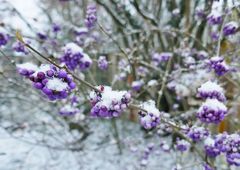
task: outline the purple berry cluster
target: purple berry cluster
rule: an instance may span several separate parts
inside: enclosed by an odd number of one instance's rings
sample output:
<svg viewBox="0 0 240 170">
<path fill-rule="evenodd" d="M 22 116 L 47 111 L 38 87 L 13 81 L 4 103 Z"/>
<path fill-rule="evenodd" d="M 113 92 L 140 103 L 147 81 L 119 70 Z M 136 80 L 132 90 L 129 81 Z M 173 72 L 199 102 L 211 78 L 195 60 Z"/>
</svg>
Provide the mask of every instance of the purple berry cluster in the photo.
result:
<svg viewBox="0 0 240 170">
<path fill-rule="evenodd" d="M 198 110 L 197 112 L 197 116 L 202 122 L 207 123 L 213 123 L 217 124 L 221 122 L 225 117 L 225 116 L 227 113 L 227 107 L 222 103 L 226 101 L 226 99 L 224 94 L 224 90 L 217 84 L 213 82 L 209 81 L 205 83 L 199 88 L 198 89 L 198 96 L 199 96 L 204 99 L 207 99 L 201 106 Z"/>
<path fill-rule="evenodd" d="M 64 49 L 64 53 L 62 57 L 60 58 L 60 62 L 65 64 L 70 70 L 76 70 L 74 69 L 78 68 L 83 71 L 84 70 L 88 69 L 92 65 L 92 61 L 90 57 L 85 53 L 84 54 L 83 49 L 76 44 L 74 43 L 69 43 L 65 45 Z"/>
<path fill-rule="evenodd" d="M 8 43 L 9 37 L 7 34 L 1 33 L 0 34 L 0 47 L 3 46 L 4 46 Z"/>
<path fill-rule="evenodd" d="M 112 88 L 108 86 L 98 86 L 100 87 L 96 87 L 100 90 L 100 92 L 92 91 L 90 94 L 90 99 L 92 106 L 91 112 L 91 116 L 96 117 L 110 118 L 115 117 L 119 117 L 123 111 L 127 108 L 129 103 L 131 99 L 131 94 L 126 91 L 116 91 L 112 90 Z"/>
<path fill-rule="evenodd" d="M 227 36 L 235 34 L 238 28 L 238 24 L 236 22 L 232 21 L 224 25 L 223 32 L 224 35 Z"/>
<path fill-rule="evenodd" d="M 230 165 L 240 166 L 240 134 L 236 133 L 232 134 L 228 134 L 225 132 L 226 133 L 216 135 L 213 139 L 211 138 L 207 138 L 205 141 L 205 150 L 207 155 L 211 157 L 215 157 L 221 154 L 221 153 L 225 154 L 226 160 L 229 164 Z"/>
<path fill-rule="evenodd" d="M 213 31 L 213 33 L 212 31 L 210 35 L 212 40 L 214 41 L 218 41 L 219 37 L 219 33 L 215 31 Z"/>
<path fill-rule="evenodd" d="M 137 68 L 137 75 L 141 77 L 146 77 L 149 72 L 149 71 L 146 67 L 140 66 Z"/>
<path fill-rule="evenodd" d="M 76 85 L 73 81 L 72 77 L 64 70 L 59 69 L 52 65 L 44 64 L 43 64 L 39 67 L 32 65 L 34 64 L 28 63 L 24 63 L 26 64 L 21 64 L 17 65 L 19 74 L 20 74 L 26 77 L 33 82 L 33 86 L 37 89 L 41 90 L 41 92 L 47 96 L 49 100 L 63 99 L 67 97 L 70 91 L 74 89 Z"/>
<path fill-rule="evenodd" d="M 37 36 L 40 40 L 44 41 L 48 39 L 48 36 L 46 34 L 39 32 L 38 31 Z"/>
<path fill-rule="evenodd" d="M 182 152 L 187 151 L 190 147 L 190 143 L 187 141 L 183 139 L 179 139 L 179 137 L 176 142 L 176 149 Z"/>
<path fill-rule="evenodd" d="M 217 57 L 212 57 L 211 59 L 207 60 L 207 64 L 211 71 L 212 68 L 218 76 L 221 76 L 225 74 L 230 70 L 228 65 L 225 63 L 224 58 L 216 56 Z"/>
<path fill-rule="evenodd" d="M 165 52 L 161 53 L 153 53 L 152 58 L 152 60 L 155 65 L 159 65 L 161 62 L 165 62 L 169 60 L 173 55 L 172 53 L 168 52 Z"/>
<path fill-rule="evenodd" d="M 203 8 L 197 7 L 196 10 L 195 15 L 200 19 L 205 19 L 206 15 L 206 14 Z"/>
<path fill-rule="evenodd" d="M 209 131 L 203 127 L 198 127 L 194 126 L 190 128 L 187 133 L 187 136 L 193 140 L 194 142 L 198 142 L 208 137 L 209 135 Z"/>
<path fill-rule="evenodd" d="M 17 69 L 19 74 L 28 78 L 30 78 L 28 77 L 34 73 L 34 72 L 38 70 L 38 66 L 34 65 L 36 64 L 28 63 L 25 63 L 21 64 L 17 64 Z"/>
<path fill-rule="evenodd" d="M 221 143 L 223 144 L 218 146 L 222 149 L 220 150 L 226 154 L 226 158 L 227 162 L 231 165 L 240 166 L 240 134 L 229 134 L 231 135 L 226 135 L 226 137 L 222 139 Z"/>
<path fill-rule="evenodd" d="M 157 108 L 156 109 L 155 102 L 152 100 L 148 100 L 150 101 L 145 102 L 140 105 L 141 108 L 147 111 L 147 113 L 143 111 L 139 111 L 140 118 L 140 122 L 142 126 L 146 129 L 151 129 L 157 126 L 158 124 L 159 126 L 160 120 L 160 116 L 161 114 Z"/>
<path fill-rule="evenodd" d="M 217 124 L 221 122 L 224 118 L 227 113 L 227 107 L 221 102 L 216 99 L 207 99 L 206 102 L 203 103 L 197 112 L 197 116 L 202 122 L 207 123 L 213 123 Z"/>
<path fill-rule="evenodd" d="M 102 70 L 107 70 L 108 68 L 108 62 L 105 56 L 100 56 L 98 60 L 98 67 Z"/>
<path fill-rule="evenodd" d="M 220 102 L 224 102 L 226 101 L 226 97 L 225 97 L 223 88 L 214 82 L 210 81 L 205 82 L 207 83 L 202 84 L 200 88 L 198 88 L 198 96 L 202 98 L 203 99 L 208 99 L 206 98 L 212 99 L 216 99 L 220 101 Z"/>
<path fill-rule="evenodd" d="M 227 158 L 226 156 L 227 159 L 227 162 L 231 165 L 240 166 L 240 153 L 238 152 L 239 153 L 235 153 L 227 154 Z"/>
<path fill-rule="evenodd" d="M 96 6 L 94 5 L 88 5 L 86 13 L 85 22 L 86 27 L 90 29 L 94 28 L 95 25 L 97 21 L 97 13 Z"/>
<path fill-rule="evenodd" d="M 221 13 L 219 11 L 215 10 L 213 10 L 207 17 L 208 23 L 212 25 L 218 25 L 222 23 L 223 22 L 223 18 Z"/>
<path fill-rule="evenodd" d="M 12 45 L 13 50 L 19 53 L 22 53 L 26 55 L 29 53 L 28 49 L 26 48 L 24 44 L 18 41 L 16 42 Z M 28 43 L 30 43 L 29 41 Z"/>
<path fill-rule="evenodd" d="M 52 26 L 52 31 L 55 33 L 57 33 L 61 31 L 61 26 L 59 24 L 55 23 L 53 23 Z"/>
<path fill-rule="evenodd" d="M 215 157 L 219 155 L 220 155 L 221 152 L 219 148 L 215 146 L 215 142 L 214 139 L 213 139 L 209 137 L 210 138 L 207 138 L 204 142 L 205 153 L 210 157 Z"/>
<path fill-rule="evenodd" d="M 137 81 L 133 81 L 131 86 L 134 91 L 140 91 L 143 85 L 144 85 L 144 81 L 142 80 L 135 80 Z"/>
</svg>

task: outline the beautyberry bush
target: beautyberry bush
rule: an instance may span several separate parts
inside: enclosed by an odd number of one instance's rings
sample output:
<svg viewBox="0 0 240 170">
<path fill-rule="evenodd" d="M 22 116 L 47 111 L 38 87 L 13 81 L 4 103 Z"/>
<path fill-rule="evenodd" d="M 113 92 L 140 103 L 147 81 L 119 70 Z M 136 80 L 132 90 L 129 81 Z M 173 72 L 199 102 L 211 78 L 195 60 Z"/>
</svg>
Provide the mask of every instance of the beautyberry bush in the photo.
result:
<svg viewBox="0 0 240 170">
<path fill-rule="evenodd" d="M 0 24 L 0 45 L 1 65 L 0 69 L 2 90 L 10 93 L 15 89 L 24 88 L 17 94 L 26 93 L 25 98 L 42 103 L 48 108 L 53 120 L 64 122 L 65 126 L 59 123 L 59 127 L 64 127 L 70 131 L 75 130 L 82 134 L 80 138 L 66 144 L 66 149 L 73 151 L 85 150 L 82 144 L 93 134 L 90 129 L 96 129 L 96 124 L 104 125 L 109 121 L 112 128 L 102 128 L 109 132 L 113 131 L 115 143 L 121 155 L 126 152 L 136 158 L 137 163 L 132 162 L 131 167 L 138 169 L 154 169 L 152 164 L 156 165 L 158 169 L 166 169 L 181 170 L 186 169 L 225 170 L 236 169 L 240 167 L 240 111 L 239 107 L 240 95 L 239 49 L 240 41 L 240 4 L 239 0 L 197 1 L 182 0 L 178 1 L 112 0 L 60 0 L 52 1 L 40 0 L 36 1 L 37 9 L 41 10 L 41 16 L 30 21 L 21 14 L 16 6 L 7 0 L 0 0 L 2 6 L 3 20 Z M 137 149 L 140 145 L 133 139 L 134 146 L 125 138 L 120 135 L 126 132 L 119 131 L 119 126 L 128 126 L 133 125 L 144 135 L 136 134 L 143 139 L 143 149 Z M 157 163 L 163 154 L 171 154 L 172 162 L 165 166 Z M 22 24 L 17 27 L 5 17 L 14 14 Z M 14 81 L 14 87 L 8 88 L 3 83 Z M 82 145 L 79 150 L 72 146 Z M 37 102 L 30 109 L 37 108 Z M 59 114 L 52 114 L 55 110 Z"/>
</svg>

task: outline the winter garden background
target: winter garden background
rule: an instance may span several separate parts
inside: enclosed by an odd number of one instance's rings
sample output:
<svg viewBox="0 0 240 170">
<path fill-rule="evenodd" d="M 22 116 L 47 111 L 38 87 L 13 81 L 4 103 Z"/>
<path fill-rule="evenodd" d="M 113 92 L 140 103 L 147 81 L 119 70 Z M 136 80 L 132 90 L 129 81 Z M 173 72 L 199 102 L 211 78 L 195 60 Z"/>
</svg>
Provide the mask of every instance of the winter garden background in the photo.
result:
<svg viewBox="0 0 240 170">
<path fill-rule="evenodd" d="M 240 52 L 240 0 L 201 0 L 197 1 L 189 0 L 26 0 L 0 0 L 0 147 L 0 170 L 49 170 L 106 170 L 237 170 L 240 166 Z"/>
</svg>

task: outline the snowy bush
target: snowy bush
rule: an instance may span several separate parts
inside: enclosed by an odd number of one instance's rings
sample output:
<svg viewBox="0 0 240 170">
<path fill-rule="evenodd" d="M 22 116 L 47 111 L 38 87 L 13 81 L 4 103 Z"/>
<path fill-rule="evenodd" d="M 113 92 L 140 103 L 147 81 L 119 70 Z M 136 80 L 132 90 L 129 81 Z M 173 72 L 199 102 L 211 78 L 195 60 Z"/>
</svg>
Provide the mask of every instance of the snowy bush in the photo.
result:
<svg viewBox="0 0 240 170">
<path fill-rule="evenodd" d="M 7 147 L 0 153 L 1 169 L 150 169 L 183 170 L 187 169 L 222 170 L 234 170 L 240 167 L 240 109 L 239 105 L 240 97 L 239 49 L 240 41 L 240 2 L 236 0 L 205 1 L 175 0 L 170 1 L 150 0 L 58 0 L 54 1 L 34 0 L 19 1 L 15 0 L 0 0 L 0 49 L 1 113 L 0 118 L 1 128 L 0 133 L 9 140 L 0 140 L 0 147 Z M 13 150 L 11 142 L 21 143 L 19 150 Z M 21 158 L 8 156 L 13 152 Z M 40 156 L 45 157 L 40 161 L 36 161 Z M 40 155 L 35 156 L 35 148 Z"/>
</svg>

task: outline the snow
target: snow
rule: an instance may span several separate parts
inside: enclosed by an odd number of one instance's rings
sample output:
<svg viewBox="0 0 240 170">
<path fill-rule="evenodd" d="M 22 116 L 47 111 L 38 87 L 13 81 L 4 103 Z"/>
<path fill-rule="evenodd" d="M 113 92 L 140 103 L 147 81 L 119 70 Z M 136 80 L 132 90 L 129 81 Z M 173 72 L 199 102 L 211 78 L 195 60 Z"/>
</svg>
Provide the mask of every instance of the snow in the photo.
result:
<svg viewBox="0 0 240 170">
<path fill-rule="evenodd" d="M 171 147 L 166 143 L 165 142 L 162 146 L 162 149 L 166 151 L 168 151 Z"/>
<path fill-rule="evenodd" d="M 131 86 L 134 87 L 138 86 L 142 86 L 144 84 L 143 80 L 135 80 L 137 81 L 133 81 Z"/>
<path fill-rule="evenodd" d="M 232 134 L 228 136 L 228 140 L 240 141 L 240 135 L 238 134 Z"/>
<path fill-rule="evenodd" d="M 151 100 L 147 100 L 149 101 L 144 102 L 139 106 L 148 112 L 148 113 L 152 113 L 154 116 L 159 117 L 160 117 L 160 113 L 158 109 L 157 109 L 155 105 L 155 101 Z M 151 119 L 151 117 L 146 116 L 143 118 L 150 119 Z"/>
<path fill-rule="evenodd" d="M 218 10 L 212 10 L 211 13 L 206 17 L 208 18 L 212 18 L 210 17 L 217 18 L 222 16 L 222 13 Z"/>
<path fill-rule="evenodd" d="M 227 111 L 227 107 L 221 102 L 220 102 L 216 99 L 207 99 L 202 105 L 200 108 L 200 110 L 203 110 L 204 107 L 207 107 L 209 109 L 216 110 L 220 110 Z"/>
<path fill-rule="evenodd" d="M 50 65 L 48 64 L 42 64 L 39 68 L 38 72 L 44 72 L 44 73 L 51 69 Z"/>
<path fill-rule="evenodd" d="M 173 53 L 171 52 L 164 52 L 160 53 L 160 56 L 167 56 L 172 57 L 173 55 Z"/>
<path fill-rule="evenodd" d="M 38 70 L 38 66 L 32 63 L 28 62 L 21 64 L 16 64 L 17 68 L 31 70 L 35 71 Z"/>
<path fill-rule="evenodd" d="M 214 142 L 215 143 L 213 139 L 209 137 L 204 140 L 204 145 L 209 146 L 214 146 Z"/>
<path fill-rule="evenodd" d="M 185 85 L 181 84 L 176 84 L 175 89 L 175 91 L 177 95 L 182 97 L 189 96 L 190 95 L 190 91 Z"/>
<path fill-rule="evenodd" d="M 74 28 L 76 32 L 80 33 L 85 32 L 83 33 L 88 33 L 88 28 L 84 27 L 76 27 L 78 28 Z"/>
<path fill-rule="evenodd" d="M 191 131 L 198 132 L 202 132 L 206 130 L 204 129 L 206 128 L 202 127 L 193 126 L 192 128 L 191 126 Z"/>
<path fill-rule="evenodd" d="M 183 140 L 178 140 L 177 143 L 179 145 L 190 146 L 190 143 L 188 141 L 181 139 Z"/>
<path fill-rule="evenodd" d="M 149 87 L 156 86 L 158 84 L 157 80 L 150 80 L 147 84 Z"/>
<path fill-rule="evenodd" d="M 127 92 L 128 91 L 120 91 L 112 90 L 112 88 L 108 86 L 104 86 L 104 91 L 102 92 L 102 96 L 101 101 L 100 101 L 96 104 L 107 106 L 105 107 L 110 108 L 111 104 L 112 106 L 112 101 L 122 102 L 121 101 L 121 100 L 123 97 Z M 91 93 L 90 96 L 91 98 L 93 95 L 93 93 Z M 98 86 L 97 88 L 99 88 Z"/>
<path fill-rule="evenodd" d="M 48 88 L 52 90 L 58 91 L 62 91 L 66 89 L 67 89 L 68 85 L 67 83 L 62 81 L 61 79 L 57 78 L 51 78 L 53 79 L 49 79 L 46 85 L 47 87 Z"/>
<path fill-rule="evenodd" d="M 78 111 L 78 109 L 69 104 L 65 104 L 67 105 L 63 105 L 65 106 L 61 108 L 61 111 L 66 112 L 73 112 Z"/>
<path fill-rule="evenodd" d="M 201 92 L 211 92 L 216 91 L 220 93 L 224 93 L 224 92 L 223 88 L 214 82 L 210 81 L 205 82 L 204 85 L 203 83 L 199 89 L 198 87 L 198 91 Z"/>
<path fill-rule="evenodd" d="M 179 164 L 178 164 L 171 169 L 172 170 L 182 170 L 183 167 Z"/>
<path fill-rule="evenodd" d="M 84 53 L 83 52 L 83 56 L 82 60 L 83 62 L 87 62 L 92 63 L 92 61 L 88 54 Z"/>
<path fill-rule="evenodd" d="M 41 72 L 45 73 L 49 70 L 51 70 L 51 66 L 48 64 L 41 64 L 41 65 L 36 71 L 35 69 L 35 74 L 34 72 L 33 76 L 37 76 L 38 73 Z"/>
<path fill-rule="evenodd" d="M 43 15 L 41 10 L 39 7 L 39 0 L 24 0 L 24 4 L 22 1 L 18 0 L 6 0 L 6 2 L 15 7 L 17 10 L 22 16 L 33 28 L 38 28 L 36 29 L 40 30 L 45 28 L 45 24 L 47 20 L 47 18 Z M 4 17 L 2 22 L 10 26 L 14 29 L 18 29 L 22 31 L 23 35 L 33 35 L 34 37 L 34 33 L 21 18 L 17 15 L 12 15 L 10 20 L 9 17 Z M 37 21 L 35 20 L 37 17 Z M 2 13 L 3 15 L 4 16 L 4 13 Z"/>
<path fill-rule="evenodd" d="M 225 26 L 225 27 L 229 27 L 230 26 L 231 27 L 238 28 L 238 23 L 234 21 L 230 21 L 232 22 L 228 22 Z"/>
<path fill-rule="evenodd" d="M 210 59 L 213 61 L 219 62 L 224 60 L 223 59 L 223 58 L 219 56 L 215 56 Z"/>
<path fill-rule="evenodd" d="M 208 53 L 206 51 L 202 50 L 198 52 L 198 55 L 207 56 L 208 56 Z"/>
<path fill-rule="evenodd" d="M 240 159 L 238 158 L 233 158 L 233 160 L 236 164 L 240 164 Z"/>
<path fill-rule="evenodd" d="M 73 53 L 82 53 L 83 51 L 83 49 L 79 46 L 76 44 L 72 42 L 71 43 L 67 43 L 63 48 L 63 49 L 65 53 L 69 51 Z"/>
</svg>

